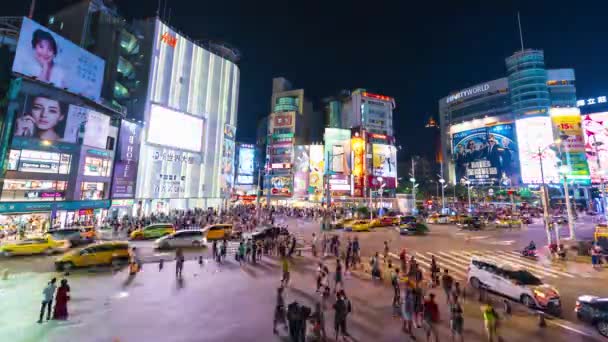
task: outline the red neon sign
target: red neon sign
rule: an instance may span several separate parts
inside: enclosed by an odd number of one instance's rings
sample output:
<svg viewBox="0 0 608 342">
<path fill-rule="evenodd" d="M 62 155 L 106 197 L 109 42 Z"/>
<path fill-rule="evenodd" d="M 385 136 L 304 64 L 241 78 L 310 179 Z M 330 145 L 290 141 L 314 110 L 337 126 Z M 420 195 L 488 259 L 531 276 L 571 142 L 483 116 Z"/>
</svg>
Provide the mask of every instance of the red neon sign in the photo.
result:
<svg viewBox="0 0 608 342">
<path fill-rule="evenodd" d="M 362 92 L 362 96 L 363 96 L 380 100 L 387 101 L 392 101 L 392 98 L 388 96 L 376 94 L 371 93 L 367 92 Z"/>
<path fill-rule="evenodd" d="M 370 137 L 377 139 L 387 140 L 387 136 L 382 134 L 369 133 Z"/>
<path fill-rule="evenodd" d="M 178 38 L 177 37 L 172 35 L 168 32 L 164 32 L 161 37 L 161 41 L 174 48 L 176 47 L 177 42 Z"/>
</svg>

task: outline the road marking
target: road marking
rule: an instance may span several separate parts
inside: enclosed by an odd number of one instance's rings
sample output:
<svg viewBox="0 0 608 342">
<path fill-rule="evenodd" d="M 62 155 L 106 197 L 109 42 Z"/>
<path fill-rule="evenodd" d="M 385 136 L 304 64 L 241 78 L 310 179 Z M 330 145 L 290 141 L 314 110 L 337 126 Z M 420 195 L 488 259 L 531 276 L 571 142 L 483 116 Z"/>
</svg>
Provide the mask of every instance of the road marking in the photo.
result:
<svg viewBox="0 0 608 342">
<path fill-rule="evenodd" d="M 447 263 L 464 270 L 467 270 L 468 272 L 468 266 L 464 266 L 461 264 L 456 263 L 450 260 L 442 259 L 440 259 L 442 263 Z M 438 252 L 437 254 L 443 255 L 449 257 L 447 258 L 452 257 L 446 253 L 442 252 Z M 431 253 L 426 253 L 429 254 L 434 255 Z"/>
<path fill-rule="evenodd" d="M 462 277 L 466 279 L 467 275 L 463 272 L 459 270 L 452 269 L 451 271 L 456 274 L 458 274 L 462 276 Z M 432 260 L 425 256 L 420 253 L 416 253 L 416 256 L 426 260 L 430 263 L 431 261 Z M 427 264 L 426 265 L 430 273 L 430 268 L 431 268 L 430 264 L 426 263 L 423 264 Z M 416 260 L 421 263 L 423 263 L 419 260 Z"/>
<path fill-rule="evenodd" d="M 547 277 L 558 278 L 558 276 L 533 267 L 522 264 L 518 261 L 517 262 L 509 260 L 506 261 L 499 258 L 500 256 L 496 257 L 488 254 L 479 255 L 480 258 L 490 259 L 491 260 L 498 264 L 514 264 L 514 265 L 527 270 L 537 277 L 542 278 L 544 277 L 538 275 L 543 274 Z M 463 252 L 466 253 L 468 252 Z M 473 255 L 475 254 L 470 254 Z"/>
<path fill-rule="evenodd" d="M 474 240 L 479 240 L 489 238 L 490 236 L 483 235 L 481 236 L 474 236 L 468 238 Z"/>
<path fill-rule="evenodd" d="M 497 253 L 500 253 L 502 257 L 503 256 L 509 260 L 516 260 L 517 262 L 530 265 L 530 267 L 534 267 L 538 269 L 541 269 L 545 271 L 571 278 L 575 278 L 575 276 L 571 275 L 571 274 L 556 270 L 552 268 L 541 268 L 541 266 L 545 266 L 544 265 L 536 263 L 537 264 L 523 260 L 517 259 L 501 251 L 497 251 Z M 518 258 L 522 258 L 521 256 Z"/>
<path fill-rule="evenodd" d="M 553 319 L 551 320 L 547 320 L 548 323 L 556 325 L 565 329 L 588 337 L 592 337 L 596 339 L 597 340 L 599 340 L 596 335 L 580 330 L 568 325 L 569 324 L 565 324 L 566 321 L 562 321 L 565 322 L 561 324 L 562 320 Z"/>
</svg>

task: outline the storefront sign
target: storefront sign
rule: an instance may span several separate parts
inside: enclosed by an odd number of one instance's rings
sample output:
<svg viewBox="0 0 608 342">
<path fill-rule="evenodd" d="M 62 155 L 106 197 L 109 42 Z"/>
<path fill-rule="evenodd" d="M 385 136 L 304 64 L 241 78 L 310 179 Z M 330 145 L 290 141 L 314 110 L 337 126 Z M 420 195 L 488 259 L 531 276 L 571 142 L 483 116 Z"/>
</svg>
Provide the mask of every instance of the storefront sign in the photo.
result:
<svg viewBox="0 0 608 342">
<path fill-rule="evenodd" d="M 134 204 L 134 200 L 132 199 L 120 199 L 116 200 L 112 200 L 111 202 L 111 206 L 114 207 L 129 207 L 133 205 Z"/>
<path fill-rule="evenodd" d="M 607 103 L 607 96 L 600 96 L 598 97 L 594 97 L 586 99 L 583 99 L 577 100 L 577 106 L 580 107 L 591 105 L 593 105 Z"/>
<path fill-rule="evenodd" d="M 93 215 L 94 214 L 94 210 L 89 208 L 90 209 L 80 209 L 78 212 L 78 213 L 80 216 L 84 216 Z"/>
<path fill-rule="evenodd" d="M 77 210 L 85 208 L 95 209 L 99 208 L 106 209 L 110 207 L 110 200 L 91 200 L 89 201 L 77 201 L 55 202 L 4 202 L 0 203 L 0 214 L 9 213 L 29 212 L 38 211 L 69 210 Z"/>
<path fill-rule="evenodd" d="M 585 154 L 585 143 L 583 133 L 580 111 L 578 108 L 551 108 L 550 112 L 555 134 L 561 139 L 560 152 L 561 165 L 566 165 L 570 168 L 567 176 L 568 180 L 573 181 L 577 184 L 586 185 L 591 185 L 591 180 L 590 173 Z"/>
<path fill-rule="evenodd" d="M 485 92 L 489 90 L 490 89 L 490 85 L 486 83 L 486 84 L 479 85 L 471 88 L 466 89 L 454 94 L 449 95 L 446 100 L 446 103 L 450 103 L 454 101 L 462 99 L 476 94 Z"/>
<path fill-rule="evenodd" d="M 115 166 L 111 192 L 112 198 L 135 198 L 136 182 L 140 149 L 140 141 L 141 127 L 135 123 L 123 120 L 120 127 L 119 140 L 118 157 Z M 180 160 L 186 159 L 180 156 Z M 160 151 L 157 156 L 160 158 Z"/>
<path fill-rule="evenodd" d="M 47 191 L 25 191 L 24 193 L 24 197 L 28 199 L 47 198 L 63 198 L 64 194 L 63 192 Z"/>
</svg>

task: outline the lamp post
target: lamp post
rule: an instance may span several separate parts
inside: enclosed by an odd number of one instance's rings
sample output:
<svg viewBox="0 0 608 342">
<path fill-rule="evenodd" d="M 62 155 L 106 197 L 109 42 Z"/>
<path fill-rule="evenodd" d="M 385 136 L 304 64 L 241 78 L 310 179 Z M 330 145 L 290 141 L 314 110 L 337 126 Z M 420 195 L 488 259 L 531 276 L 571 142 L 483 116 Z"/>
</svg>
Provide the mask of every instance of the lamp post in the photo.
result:
<svg viewBox="0 0 608 342">
<path fill-rule="evenodd" d="M 256 203 L 256 220 L 259 225 L 260 220 L 261 210 L 261 198 L 262 194 L 261 185 L 261 180 L 263 169 L 259 167 L 258 172 L 257 192 Z"/>
<path fill-rule="evenodd" d="M 471 181 L 467 179 L 465 179 L 465 183 L 467 187 L 468 197 L 468 204 L 469 210 L 468 208 L 469 213 L 472 213 L 471 195 Z"/>
<path fill-rule="evenodd" d="M 444 185 L 445 181 L 446 180 L 441 177 L 438 181 L 441 185 L 442 204 L 441 213 L 443 214 L 445 210 L 445 193 L 444 195 L 446 185 Z"/>
<path fill-rule="evenodd" d="M 574 223 L 574 219 L 570 200 L 568 184 L 567 175 L 570 171 L 570 169 L 567 165 L 563 165 L 558 169 L 563 176 L 563 183 L 565 196 L 567 215 L 569 231 L 570 235 L 570 239 L 574 241 L 576 239 L 575 234 Z"/>
<path fill-rule="evenodd" d="M 383 178 L 384 177 L 379 176 L 378 175 L 377 180 L 379 184 L 379 188 L 378 191 L 380 195 L 379 210 L 383 207 L 383 189 L 385 185 Z"/>
<path fill-rule="evenodd" d="M 548 244 L 551 245 L 551 239 L 549 225 L 549 219 L 548 208 L 549 204 L 548 200 L 547 191 L 544 178 L 543 158 L 543 154 L 545 150 L 554 145 L 551 144 L 542 149 L 539 145 L 538 150 L 538 154 L 540 166 L 541 176 L 541 190 L 542 188 L 541 196 L 542 194 L 541 202 L 543 205 L 543 210 L 544 224 L 547 237 Z"/>
</svg>

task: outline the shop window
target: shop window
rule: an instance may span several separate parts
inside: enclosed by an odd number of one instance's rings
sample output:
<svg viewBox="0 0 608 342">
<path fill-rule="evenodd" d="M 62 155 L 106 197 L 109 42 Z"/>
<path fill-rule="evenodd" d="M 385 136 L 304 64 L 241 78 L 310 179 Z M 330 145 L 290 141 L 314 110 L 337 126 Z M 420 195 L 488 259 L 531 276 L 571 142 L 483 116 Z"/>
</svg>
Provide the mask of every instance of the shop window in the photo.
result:
<svg viewBox="0 0 608 342">
<path fill-rule="evenodd" d="M 4 201 L 45 201 L 64 200 L 67 186 L 67 182 L 63 181 L 43 180 L 28 180 L 6 179 L 4 181 L 1 200 Z"/>
<path fill-rule="evenodd" d="M 111 173 L 111 169 L 112 163 L 110 159 L 106 159 L 90 157 L 85 157 L 84 175 L 93 176 L 110 177 Z"/>
<path fill-rule="evenodd" d="M 101 182 L 81 182 L 81 200 L 97 200 L 104 199 L 105 187 L 105 183 Z"/>
<path fill-rule="evenodd" d="M 9 157 L 8 169 L 23 172 L 27 172 L 61 174 L 69 174 L 71 161 L 71 155 L 52 152 L 29 150 L 10 150 Z"/>
</svg>

